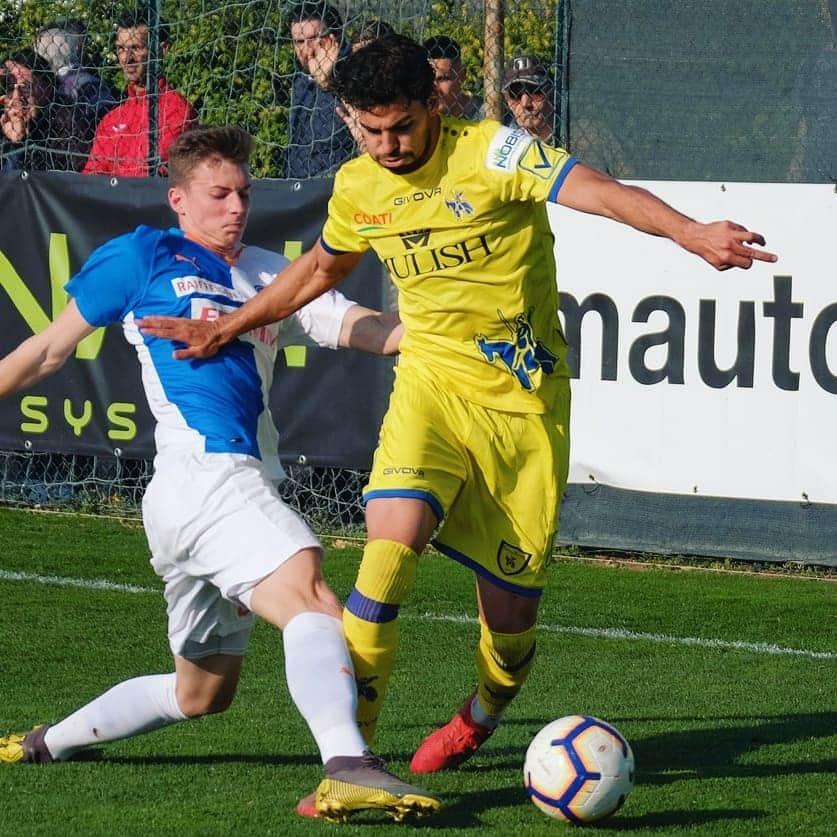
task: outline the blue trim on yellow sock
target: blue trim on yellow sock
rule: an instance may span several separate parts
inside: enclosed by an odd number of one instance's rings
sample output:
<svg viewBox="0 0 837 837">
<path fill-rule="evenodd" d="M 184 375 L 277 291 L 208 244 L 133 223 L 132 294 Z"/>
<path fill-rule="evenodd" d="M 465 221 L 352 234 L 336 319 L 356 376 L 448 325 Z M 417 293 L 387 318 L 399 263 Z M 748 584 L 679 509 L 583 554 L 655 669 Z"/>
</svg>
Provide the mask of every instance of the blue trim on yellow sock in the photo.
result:
<svg viewBox="0 0 837 837">
<path fill-rule="evenodd" d="M 368 622 L 385 623 L 396 619 L 399 612 L 399 605 L 383 603 L 365 596 L 354 587 L 346 603 L 346 609 L 355 616 Z"/>
<path fill-rule="evenodd" d="M 479 575 L 487 579 L 497 586 L 521 596 L 531 598 L 538 598 L 544 593 L 543 588 L 529 588 L 514 584 L 498 577 L 490 572 L 483 566 L 467 556 L 433 538 L 431 543 L 439 552 L 469 568 Z"/>
</svg>

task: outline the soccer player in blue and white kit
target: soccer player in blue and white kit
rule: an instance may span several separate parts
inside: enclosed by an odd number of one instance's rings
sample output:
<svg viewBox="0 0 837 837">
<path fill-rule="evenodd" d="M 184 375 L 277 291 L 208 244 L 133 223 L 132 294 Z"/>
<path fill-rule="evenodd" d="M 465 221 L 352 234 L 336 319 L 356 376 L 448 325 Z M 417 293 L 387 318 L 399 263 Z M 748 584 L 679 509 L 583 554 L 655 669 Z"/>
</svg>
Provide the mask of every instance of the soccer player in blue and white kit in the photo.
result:
<svg viewBox="0 0 837 837">
<path fill-rule="evenodd" d="M 155 572 L 164 580 L 174 672 L 125 680 L 59 722 L 0 739 L 0 763 L 64 761 L 85 747 L 144 733 L 183 720 L 225 710 L 231 704 L 256 614 L 282 630 L 289 692 L 316 740 L 326 771 L 315 798 L 318 814 L 341 821 L 357 809 L 384 809 L 395 817 L 436 812 L 441 803 L 421 788 L 400 781 L 369 753 L 355 720 L 357 695 L 352 663 L 343 636 L 340 603 L 321 575 L 322 549 L 311 529 L 279 499 L 274 482 L 283 475 L 277 456 L 277 434 L 266 404 L 278 347 L 304 339 L 326 347 L 346 346 L 383 353 L 397 352 L 400 330 L 399 317 L 358 306 L 332 290 L 282 322 L 252 331 L 210 360 L 186 363 L 174 359 L 171 341 L 142 334 L 134 321 L 151 314 L 169 314 L 211 320 L 244 304 L 288 264 L 284 256 L 242 244 L 250 202 L 249 135 L 237 128 L 197 128 L 180 136 L 170 152 L 168 202 L 178 217 L 179 229 L 160 230 L 142 226 L 99 247 L 67 285 L 71 301 L 56 321 L 0 361 L 0 398 L 31 385 L 59 369 L 80 341 L 97 327 L 121 321 L 127 340 L 136 347 L 148 402 L 157 422 L 155 472 L 143 500 L 143 517 Z"/>
</svg>

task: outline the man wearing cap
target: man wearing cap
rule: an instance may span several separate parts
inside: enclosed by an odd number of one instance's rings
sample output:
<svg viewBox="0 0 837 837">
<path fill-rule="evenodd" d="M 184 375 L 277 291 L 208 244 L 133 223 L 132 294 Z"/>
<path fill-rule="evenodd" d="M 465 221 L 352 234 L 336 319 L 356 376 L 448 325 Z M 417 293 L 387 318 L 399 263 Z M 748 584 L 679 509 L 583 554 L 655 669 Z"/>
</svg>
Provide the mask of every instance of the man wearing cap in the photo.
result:
<svg viewBox="0 0 837 837">
<path fill-rule="evenodd" d="M 554 131 L 553 82 L 544 60 L 534 55 L 522 55 L 514 57 L 508 61 L 505 68 L 502 91 L 511 116 L 510 124 L 514 127 L 520 127 L 547 144 L 552 144 Z"/>
<path fill-rule="evenodd" d="M 522 128 L 541 141 L 549 145 L 559 145 L 555 131 L 554 88 L 553 78 L 544 60 L 534 55 L 520 55 L 513 58 L 506 64 L 503 85 L 504 98 L 510 113 L 509 126 Z M 626 161 L 622 146 L 610 130 L 600 123 L 582 117 L 573 119 L 570 124 L 570 134 L 566 147 L 577 158 L 583 160 L 586 165 L 604 172 L 613 177 L 630 177 L 634 173 L 632 168 Z"/>
</svg>

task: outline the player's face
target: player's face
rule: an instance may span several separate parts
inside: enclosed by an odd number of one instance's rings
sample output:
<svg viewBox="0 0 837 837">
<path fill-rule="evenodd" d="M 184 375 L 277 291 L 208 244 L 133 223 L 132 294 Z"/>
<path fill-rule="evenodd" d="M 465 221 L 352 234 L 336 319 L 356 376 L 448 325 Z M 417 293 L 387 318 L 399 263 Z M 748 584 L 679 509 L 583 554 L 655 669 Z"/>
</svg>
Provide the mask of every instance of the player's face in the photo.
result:
<svg viewBox="0 0 837 837">
<path fill-rule="evenodd" d="M 143 85 L 146 81 L 146 68 L 149 54 L 148 43 L 148 26 L 139 26 L 134 28 L 118 29 L 115 41 L 115 49 L 119 63 L 126 80 L 130 83 Z"/>
<path fill-rule="evenodd" d="M 415 101 L 376 106 L 369 110 L 357 110 L 357 121 L 366 144 L 366 150 L 377 163 L 396 174 L 406 174 L 419 168 L 430 158 L 438 141 L 440 125 L 435 95 L 428 104 Z"/>
<path fill-rule="evenodd" d="M 435 87 L 438 98 L 440 112 L 457 115 L 456 110 L 461 94 L 461 86 L 464 73 L 463 67 L 459 61 L 446 58 L 440 58 L 430 60 L 435 72 Z"/>
<path fill-rule="evenodd" d="M 169 190 L 169 203 L 178 216 L 180 226 L 184 232 L 224 258 L 233 258 L 239 250 L 249 214 L 251 182 L 247 166 L 218 158 L 211 158 L 203 161 L 194 169 L 190 178 L 184 183 Z"/>
</svg>

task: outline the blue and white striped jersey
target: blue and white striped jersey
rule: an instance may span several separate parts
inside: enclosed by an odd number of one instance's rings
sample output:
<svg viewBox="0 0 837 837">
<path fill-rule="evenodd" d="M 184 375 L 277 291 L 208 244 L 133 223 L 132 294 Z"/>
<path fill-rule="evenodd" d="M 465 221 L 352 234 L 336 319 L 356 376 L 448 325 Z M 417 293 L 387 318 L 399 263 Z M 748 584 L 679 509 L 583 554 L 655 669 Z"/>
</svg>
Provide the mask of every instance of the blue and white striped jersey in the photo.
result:
<svg viewBox="0 0 837 837">
<path fill-rule="evenodd" d="M 171 356 L 176 346 L 170 341 L 142 334 L 134 321 L 153 314 L 211 320 L 238 307 L 264 287 L 289 263 L 285 257 L 262 248 L 245 246 L 233 265 L 174 228 L 165 231 L 142 225 L 133 232 L 114 239 L 95 250 L 77 274 L 65 286 L 86 321 L 96 327 L 121 321 L 127 341 L 135 347 L 142 367 L 142 381 L 151 411 L 156 418 L 155 439 L 158 452 L 174 447 L 208 452 L 246 454 L 262 460 L 270 476 L 280 478 L 283 474 L 277 455 L 278 435 L 267 405 L 277 351 L 284 346 L 305 344 L 336 348 L 345 311 L 354 304 L 337 291 L 330 291 L 281 322 L 252 331 L 224 347 L 216 356 L 203 360 L 176 360 Z"/>
</svg>

